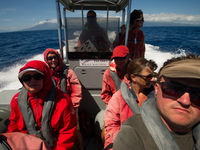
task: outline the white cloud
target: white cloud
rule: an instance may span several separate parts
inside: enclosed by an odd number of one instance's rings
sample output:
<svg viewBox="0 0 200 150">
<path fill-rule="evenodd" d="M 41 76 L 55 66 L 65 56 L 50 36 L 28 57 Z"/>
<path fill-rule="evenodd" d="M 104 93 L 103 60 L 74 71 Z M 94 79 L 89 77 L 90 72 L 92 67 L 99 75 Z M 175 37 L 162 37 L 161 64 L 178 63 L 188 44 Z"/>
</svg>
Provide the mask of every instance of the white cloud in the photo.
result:
<svg viewBox="0 0 200 150">
<path fill-rule="evenodd" d="M 57 23 L 57 19 L 51 19 L 49 20 L 43 20 L 38 23 L 34 24 L 33 26 L 42 24 L 47 23 Z"/>
<path fill-rule="evenodd" d="M 159 14 L 144 14 L 145 21 L 152 22 L 158 22 L 171 23 L 169 22 L 176 23 L 187 24 L 196 25 L 200 25 L 200 15 L 186 15 L 182 14 L 166 13 L 161 13 Z"/>
<path fill-rule="evenodd" d="M 167 13 L 160 13 L 158 14 L 144 14 L 144 17 L 145 21 L 149 22 L 153 22 L 155 23 L 157 22 L 170 23 L 185 24 L 196 25 L 200 25 L 200 14 L 198 15 L 187 15 L 183 14 Z M 116 14 L 111 12 L 109 15 L 111 17 L 119 17 L 121 21 L 122 18 L 121 13 L 120 13 L 116 15 Z M 105 13 L 101 13 L 97 15 L 100 17 L 105 17 L 108 15 Z M 126 16 L 125 19 L 126 21 Z"/>
</svg>

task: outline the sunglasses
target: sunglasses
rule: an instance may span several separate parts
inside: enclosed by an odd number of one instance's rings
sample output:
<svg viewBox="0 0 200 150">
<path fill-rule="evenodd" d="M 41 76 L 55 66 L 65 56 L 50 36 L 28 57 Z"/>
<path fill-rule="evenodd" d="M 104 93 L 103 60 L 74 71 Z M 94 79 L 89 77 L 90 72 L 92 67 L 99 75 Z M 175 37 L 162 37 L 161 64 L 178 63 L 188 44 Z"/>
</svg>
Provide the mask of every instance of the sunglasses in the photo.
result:
<svg viewBox="0 0 200 150">
<path fill-rule="evenodd" d="M 144 18 L 143 17 L 141 18 L 136 19 L 137 22 L 142 21 L 144 21 Z"/>
<path fill-rule="evenodd" d="M 150 74 L 146 76 L 138 74 L 133 74 L 136 76 L 140 77 L 145 80 L 150 80 L 157 75 L 153 73 L 151 74 Z"/>
<path fill-rule="evenodd" d="M 55 55 L 56 56 L 51 56 L 47 57 L 47 60 L 51 60 L 59 58 Z"/>
<path fill-rule="evenodd" d="M 25 75 L 22 77 L 22 81 L 27 82 L 32 80 L 33 77 L 35 80 L 40 80 L 44 79 L 44 76 L 43 75 L 39 73 L 36 73 L 32 75 L 29 74 Z"/>
<path fill-rule="evenodd" d="M 185 92 L 186 94 L 186 92 L 190 94 L 190 100 L 192 104 L 197 106 L 200 107 L 200 88 L 197 88 L 189 87 L 185 85 L 179 83 L 173 82 L 160 82 L 161 88 L 163 96 L 168 97 L 173 99 L 177 99 L 181 97 Z"/>
</svg>

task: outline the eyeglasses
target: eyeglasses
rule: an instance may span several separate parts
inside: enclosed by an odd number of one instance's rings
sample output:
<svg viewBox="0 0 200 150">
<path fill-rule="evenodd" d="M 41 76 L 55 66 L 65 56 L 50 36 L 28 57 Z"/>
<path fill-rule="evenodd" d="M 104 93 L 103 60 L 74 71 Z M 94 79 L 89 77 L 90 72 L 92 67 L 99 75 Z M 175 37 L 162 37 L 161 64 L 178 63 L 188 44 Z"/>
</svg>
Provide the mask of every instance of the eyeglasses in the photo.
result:
<svg viewBox="0 0 200 150">
<path fill-rule="evenodd" d="M 197 106 L 200 107 L 200 88 L 197 88 L 189 87 L 185 85 L 179 83 L 173 82 L 160 82 L 161 88 L 163 96 L 165 96 L 171 98 L 175 100 L 179 98 L 185 93 L 186 93 L 186 92 L 190 94 L 190 100 L 192 104 Z"/>
<path fill-rule="evenodd" d="M 135 20 L 138 22 L 141 21 L 144 21 L 144 18 L 142 17 Z"/>
<path fill-rule="evenodd" d="M 47 57 L 47 60 L 51 60 L 59 58 L 55 55 L 56 56 L 51 56 Z"/>
<path fill-rule="evenodd" d="M 22 77 L 22 81 L 27 82 L 32 80 L 33 77 L 35 80 L 40 80 L 44 79 L 44 76 L 43 75 L 39 73 L 36 73 L 32 75 L 29 74 L 25 75 Z"/>
<path fill-rule="evenodd" d="M 136 76 L 143 78 L 145 80 L 150 80 L 157 75 L 155 73 L 151 73 L 153 74 L 150 74 L 146 76 L 138 74 L 133 74 Z"/>
</svg>

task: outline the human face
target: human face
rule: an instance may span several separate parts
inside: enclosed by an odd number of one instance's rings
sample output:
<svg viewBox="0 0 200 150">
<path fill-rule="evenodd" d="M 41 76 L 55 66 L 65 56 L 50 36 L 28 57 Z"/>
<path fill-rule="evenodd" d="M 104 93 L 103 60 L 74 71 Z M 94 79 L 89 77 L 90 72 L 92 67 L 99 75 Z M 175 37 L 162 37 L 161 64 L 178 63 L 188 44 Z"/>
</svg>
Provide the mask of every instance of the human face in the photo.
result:
<svg viewBox="0 0 200 150">
<path fill-rule="evenodd" d="M 197 123 L 200 122 L 200 107 L 191 102 L 195 100 L 190 99 L 194 97 L 192 97 L 193 92 L 191 92 L 191 90 L 183 92 L 182 91 L 182 95 L 179 96 L 181 97 L 176 98 L 169 95 L 173 95 L 178 92 L 184 90 L 180 90 L 180 88 L 174 88 L 172 89 L 176 89 L 175 93 L 169 93 L 169 89 L 166 89 L 167 91 L 162 90 L 162 88 L 161 84 L 157 83 L 156 82 L 155 89 L 155 93 L 157 101 L 157 107 L 160 112 L 161 118 L 164 122 L 168 128 L 169 130 L 182 133 L 187 132 Z M 200 82 L 200 80 L 186 79 L 166 79 L 162 78 L 160 82 L 167 82 L 171 83 L 176 82 L 183 85 L 183 89 L 186 89 L 186 87 L 195 88 L 199 88 Z M 200 102 L 200 98 L 199 96 L 199 100 Z M 170 88 L 170 86 L 167 87 Z"/>
<path fill-rule="evenodd" d="M 53 53 L 49 53 L 47 56 L 47 60 L 48 64 L 50 67 L 51 68 L 56 68 L 58 64 L 58 56 L 57 55 Z"/>
<path fill-rule="evenodd" d="M 126 30 L 126 28 L 127 27 L 123 26 L 121 28 L 121 33 L 124 34 L 125 34 Z"/>
<path fill-rule="evenodd" d="M 141 13 L 140 18 L 136 19 L 136 26 L 141 27 L 143 26 L 144 20 L 143 13 L 142 15 Z"/>
<path fill-rule="evenodd" d="M 125 69 L 126 70 L 127 65 L 129 57 L 127 56 L 125 57 L 118 57 L 114 58 L 115 63 L 117 68 L 121 71 L 123 71 Z"/>
<path fill-rule="evenodd" d="M 154 74 L 151 69 L 147 66 L 138 74 L 134 74 L 133 77 L 134 82 L 138 84 L 139 85 L 141 89 L 146 88 L 150 88 L 151 86 L 151 84 L 154 79 Z"/>
<path fill-rule="evenodd" d="M 24 86 L 29 92 L 35 94 L 33 93 L 38 93 L 43 87 L 43 86 L 44 81 L 43 80 L 44 76 L 40 76 L 39 78 L 38 74 L 40 74 L 34 71 L 30 71 L 30 72 L 25 73 L 22 78 L 22 81 Z M 24 81 L 23 79 L 24 77 Z"/>
</svg>

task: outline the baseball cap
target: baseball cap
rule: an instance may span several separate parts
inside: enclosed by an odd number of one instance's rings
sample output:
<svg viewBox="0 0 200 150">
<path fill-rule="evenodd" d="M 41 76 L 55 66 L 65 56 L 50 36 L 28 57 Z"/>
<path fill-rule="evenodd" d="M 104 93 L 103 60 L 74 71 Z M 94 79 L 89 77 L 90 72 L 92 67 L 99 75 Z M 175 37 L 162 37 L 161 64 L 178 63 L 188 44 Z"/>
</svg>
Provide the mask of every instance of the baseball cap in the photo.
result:
<svg viewBox="0 0 200 150">
<path fill-rule="evenodd" d="M 118 45 L 120 46 L 115 47 L 113 51 L 113 53 L 111 59 L 113 59 L 117 57 L 125 57 L 129 54 L 129 50 L 128 47 L 127 47 L 123 45 Z"/>
</svg>

